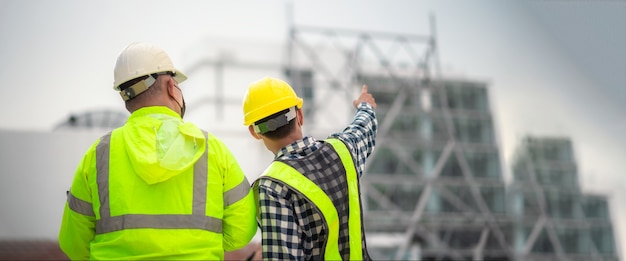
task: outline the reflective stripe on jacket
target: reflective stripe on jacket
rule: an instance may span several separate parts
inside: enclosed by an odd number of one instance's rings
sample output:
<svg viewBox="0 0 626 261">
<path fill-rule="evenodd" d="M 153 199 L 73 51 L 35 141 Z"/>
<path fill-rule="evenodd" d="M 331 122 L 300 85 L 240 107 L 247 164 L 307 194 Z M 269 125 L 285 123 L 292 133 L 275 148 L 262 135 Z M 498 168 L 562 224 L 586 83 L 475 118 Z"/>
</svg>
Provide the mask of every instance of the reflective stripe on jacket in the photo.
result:
<svg viewBox="0 0 626 261">
<path fill-rule="evenodd" d="M 326 233 L 320 236 L 324 246 L 320 255 L 326 260 L 362 260 L 367 253 L 363 251 L 364 244 L 359 184 L 355 166 L 351 155 L 345 144 L 337 139 L 327 139 L 325 144 L 319 149 L 302 159 L 275 161 L 264 171 L 254 184 L 254 195 L 258 197 L 258 179 L 271 179 L 288 186 L 296 192 L 309 200 L 319 211 L 323 217 Z M 316 259 L 320 257 L 312 257 Z"/>
<path fill-rule="evenodd" d="M 224 258 L 224 252 L 240 248 L 246 245 L 256 233 L 255 208 L 248 182 L 239 166 L 223 143 L 211 135 L 190 124 L 175 121 L 176 117 L 162 108 L 151 108 L 133 114 L 126 125 L 105 135 L 90 148 L 79 166 L 69 193 L 58 242 L 71 259 L 178 259 L 219 260 Z M 150 136 L 151 124 L 156 134 Z"/>
</svg>

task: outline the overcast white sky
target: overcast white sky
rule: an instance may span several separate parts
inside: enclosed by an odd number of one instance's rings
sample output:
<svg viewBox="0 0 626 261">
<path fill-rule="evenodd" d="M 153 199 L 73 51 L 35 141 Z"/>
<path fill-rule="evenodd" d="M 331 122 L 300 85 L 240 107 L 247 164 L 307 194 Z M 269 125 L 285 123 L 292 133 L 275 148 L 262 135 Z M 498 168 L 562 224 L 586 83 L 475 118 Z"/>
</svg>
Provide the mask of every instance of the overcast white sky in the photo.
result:
<svg viewBox="0 0 626 261">
<path fill-rule="evenodd" d="M 626 168 L 626 141 L 623 137 L 626 128 L 626 1 L 473 1 L 465 0 L 451 1 L 371 0 L 363 1 L 297 0 L 293 8 L 293 19 L 296 24 L 326 27 L 414 34 L 429 34 L 429 14 L 435 15 L 440 62 L 444 73 L 487 81 L 502 153 L 505 160 L 503 167 L 508 173 L 508 161 L 518 140 L 527 134 L 571 137 L 578 162 L 581 185 L 585 190 L 610 195 L 615 224 L 621 241 L 626 241 L 626 211 L 622 207 L 626 202 L 626 177 L 623 173 Z M 0 129 L 50 130 L 70 114 L 95 109 L 123 109 L 123 104 L 117 93 L 112 90 L 113 65 L 120 50 L 131 41 L 153 42 L 168 51 L 176 64 L 183 70 L 200 56 L 199 47 L 211 39 L 232 39 L 244 43 L 284 43 L 287 38 L 287 0 L 181 1 L 82 1 L 78 0 L 38 1 L 5 0 L 0 11 L 0 77 L 3 85 L 0 89 Z M 200 88 L 183 84 L 184 89 Z M 194 98 L 186 96 L 188 102 Z"/>
</svg>

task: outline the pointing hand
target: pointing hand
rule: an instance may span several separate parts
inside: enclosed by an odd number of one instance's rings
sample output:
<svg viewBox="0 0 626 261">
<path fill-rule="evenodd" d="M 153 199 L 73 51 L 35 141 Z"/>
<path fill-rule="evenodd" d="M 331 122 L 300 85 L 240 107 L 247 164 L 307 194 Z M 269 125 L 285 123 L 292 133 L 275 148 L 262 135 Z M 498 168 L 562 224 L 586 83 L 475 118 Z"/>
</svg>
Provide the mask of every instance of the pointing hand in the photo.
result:
<svg viewBox="0 0 626 261">
<path fill-rule="evenodd" d="M 358 98 L 355 100 L 353 102 L 354 107 L 356 108 L 358 107 L 360 103 L 365 102 L 369 104 L 375 109 L 376 109 L 376 103 L 374 98 L 369 92 L 368 94 L 368 89 L 367 85 L 363 85 L 361 92 Z"/>
</svg>

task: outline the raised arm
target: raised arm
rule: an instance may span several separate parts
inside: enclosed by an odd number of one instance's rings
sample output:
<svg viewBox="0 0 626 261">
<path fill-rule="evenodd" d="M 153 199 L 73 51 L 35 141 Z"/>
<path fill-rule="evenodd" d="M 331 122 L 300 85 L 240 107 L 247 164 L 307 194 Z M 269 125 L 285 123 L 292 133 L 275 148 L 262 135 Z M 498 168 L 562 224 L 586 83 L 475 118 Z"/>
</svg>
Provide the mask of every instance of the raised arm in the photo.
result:
<svg viewBox="0 0 626 261">
<path fill-rule="evenodd" d="M 358 98 L 353 101 L 353 105 L 357 110 L 352 122 L 340 133 L 335 133 L 330 136 L 332 138 L 337 138 L 343 141 L 348 147 L 351 150 L 358 174 L 361 176 L 364 170 L 366 160 L 372 152 L 375 146 L 375 141 L 377 130 L 377 122 L 374 109 L 376 108 L 376 103 L 374 98 L 368 91 L 368 86 L 364 84 Z"/>
</svg>

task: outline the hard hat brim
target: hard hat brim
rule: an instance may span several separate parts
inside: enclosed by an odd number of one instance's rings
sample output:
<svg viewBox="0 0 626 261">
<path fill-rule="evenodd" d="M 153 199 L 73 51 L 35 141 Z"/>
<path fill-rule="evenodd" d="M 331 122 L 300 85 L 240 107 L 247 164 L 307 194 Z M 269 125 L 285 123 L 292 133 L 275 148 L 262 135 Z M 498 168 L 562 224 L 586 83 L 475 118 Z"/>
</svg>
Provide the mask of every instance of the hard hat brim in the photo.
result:
<svg viewBox="0 0 626 261">
<path fill-rule="evenodd" d="M 175 76 L 172 77 L 176 80 L 176 82 L 180 84 L 181 83 L 188 79 L 187 75 L 182 72 L 179 70 L 176 69 L 174 70 Z M 162 72 L 160 71 L 156 71 L 158 72 L 153 72 L 143 75 L 128 79 L 122 82 L 116 83 L 113 88 L 117 91 L 121 91 L 120 88 L 121 85 L 127 82 L 137 78 L 143 77 L 150 74 Z"/>
</svg>

